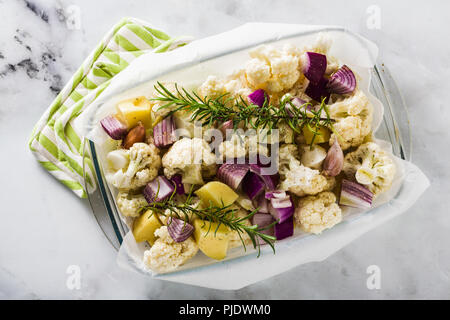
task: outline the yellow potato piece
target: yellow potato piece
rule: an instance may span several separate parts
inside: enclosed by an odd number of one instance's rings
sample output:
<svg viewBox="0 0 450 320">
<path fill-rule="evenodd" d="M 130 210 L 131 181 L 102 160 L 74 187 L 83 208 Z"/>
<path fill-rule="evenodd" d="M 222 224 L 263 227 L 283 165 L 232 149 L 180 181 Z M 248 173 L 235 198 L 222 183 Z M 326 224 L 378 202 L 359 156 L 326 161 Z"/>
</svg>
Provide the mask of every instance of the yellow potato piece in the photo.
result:
<svg viewBox="0 0 450 320">
<path fill-rule="evenodd" d="M 151 210 L 147 210 L 147 211 L 134 221 L 133 230 L 133 234 L 135 238 L 136 242 L 148 241 L 152 246 L 156 239 L 154 232 L 159 229 L 162 225 L 158 218 L 156 214 L 154 214 Z"/>
<path fill-rule="evenodd" d="M 312 128 L 317 132 L 321 134 L 320 135 L 316 135 L 313 142 L 315 144 L 325 143 L 325 142 L 329 141 L 330 137 L 330 130 L 325 127 L 321 126 L 316 129 Z M 303 134 L 305 138 L 306 144 L 311 144 L 311 142 L 314 136 L 313 132 L 311 132 L 305 125 L 302 130 Z"/>
<path fill-rule="evenodd" d="M 117 106 L 118 116 L 127 126 L 130 129 L 136 126 L 139 121 L 142 122 L 146 129 L 150 129 L 152 127 L 151 106 L 150 102 L 144 97 L 138 97 L 120 102 Z"/>
<path fill-rule="evenodd" d="M 205 255 L 213 259 L 220 260 L 224 259 L 228 250 L 229 238 L 228 236 L 230 232 L 228 227 L 222 224 L 218 229 L 216 233 L 218 223 L 211 222 L 198 219 L 194 220 L 194 237 L 199 248 Z"/>
<path fill-rule="evenodd" d="M 215 181 L 211 181 L 213 182 L 209 182 L 195 192 L 197 196 L 201 199 L 204 204 L 208 206 L 210 204 L 218 207 L 227 206 L 232 204 L 239 198 L 238 194 L 233 191 L 229 186 L 221 182 Z"/>
</svg>

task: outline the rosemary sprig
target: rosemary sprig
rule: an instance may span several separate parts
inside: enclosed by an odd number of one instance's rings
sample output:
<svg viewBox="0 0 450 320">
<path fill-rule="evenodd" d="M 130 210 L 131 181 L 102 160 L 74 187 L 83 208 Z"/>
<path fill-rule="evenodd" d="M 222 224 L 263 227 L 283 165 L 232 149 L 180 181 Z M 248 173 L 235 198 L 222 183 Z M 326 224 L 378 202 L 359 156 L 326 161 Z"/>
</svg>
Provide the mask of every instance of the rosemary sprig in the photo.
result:
<svg viewBox="0 0 450 320">
<path fill-rule="evenodd" d="M 175 83 L 176 94 L 172 93 L 162 84 L 158 82 L 154 89 L 159 93 L 159 97 L 151 99 L 165 103 L 159 109 L 175 106 L 165 117 L 169 116 L 179 111 L 185 111 L 192 114 L 190 116 L 191 121 L 200 121 L 204 127 L 207 125 L 212 126 L 216 123 L 222 123 L 229 120 L 233 121 L 234 129 L 237 129 L 238 125 L 242 123 L 254 129 L 266 129 L 270 132 L 274 128 L 281 122 L 287 123 L 295 132 L 300 133 L 305 126 L 313 135 L 311 146 L 316 136 L 322 134 L 317 130 L 321 126 L 325 126 L 335 133 L 332 123 L 334 121 L 330 116 L 325 100 L 323 99 L 318 110 L 314 110 L 309 102 L 297 107 L 292 103 L 292 99 L 283 99 L 278 106 L 268 103 L 267 98 L 262 107 L 247 103 L 241 96 L 237 99 L 231 97 L 230 93 L 226 93 L 216 98 L 201 97 L 194 91 L 189 92 L 184 88 L 180 88 Z M 325 117 L 322 116 L 325 111 Z"/>
<path fill-rule="evenodd" d="M 276 238 L 261 232 L 272 227 L 277 223 L 275 222 L 268 226 L 262 228 L 256 225 L 249 226 L 245 224 L 245 220 L 250 219 L 258 211 L 256 210 L 244 217 L 240 217 L 236 215 L 237 209 L 231 207 L 231 205 L 220 207 L 210 204 L 205 208 L 198 208 L 192 204 L 192 187 L 184 203 L 177 203 L 174 199 L 175 191 L 167 200 L 160 202 L 155 202 L 149 205 L 140 208 L 141 212 L 149 209 L 156 213 L 166 216 L 167 215 L 174 216 L 185 221 L 189 221 L 190 215 L 194 215 L 204 220 L 211 222 L 207 234 L 211 231 L 211 227 L 212 223 L 218 223 L 217 227 L 214 231 L 215 235 L 221 225 L 225 225 L 233 231 L 237 231 L 245 250 L 246 250 L 245 242 L 242 237 L 245 232 L 251 240 L 254 248 L 258 250 L 258 257 L 260 256 L 261 250 L 258 238 L 259 237 L 272 248 L 273 252 L 275 253 L 274 243 Z M 167 209 L 170 213 L 166 213 Z"/>
</svg>

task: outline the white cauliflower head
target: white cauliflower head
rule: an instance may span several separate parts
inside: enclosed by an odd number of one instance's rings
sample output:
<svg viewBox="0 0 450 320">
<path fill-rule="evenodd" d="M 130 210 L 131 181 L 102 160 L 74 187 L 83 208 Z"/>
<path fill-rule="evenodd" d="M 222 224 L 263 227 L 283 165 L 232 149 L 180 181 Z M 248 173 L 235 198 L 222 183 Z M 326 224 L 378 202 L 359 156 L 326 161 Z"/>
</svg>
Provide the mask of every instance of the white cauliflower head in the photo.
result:
<svg viewBox="0 0 450 320">
<path fill-rule="evenodd" d="M 195 241 L 190 237 L 185 241 L 178 243 L 172 239 L 168 232 L 167 226 L 163 226 L 156 230 L 155 234 L 158 238 L 150 249 L 144 252 L 144 264 L 153 271 L 160 273 L 164 273 L 173 271 L 186 262 L 195 256 L 198 251 L 198 247 Z"/>
<path fill-rule="evenodd" d="M 161 167 L 161 158 L 159 154 L 159 150 L 154 144 L 139 143 L 135 143 L 131 148 L 123 153 L 128 159 L 128 161 L 122 161 L 123 166 L 122 168 L 118 168 L 117 163 L 115 169 L 119 170 L 110 172 L 107 175 L 108 182 L 119 189 L 130 190 L 137 189 L 144 186 L 157 177 L 159 168 Z"/>
<path fill-rule="evenodd" d="M 247 96 L 253 91 L 244 84 L 239 73 L 237 73 L 226 79 L 220 79 L 215 76 L 208 76 L 205 82 L 200 85 L 197 91 L 201 97 L 206 98 L 206 97 L 214 99 L 226 94 L 225 100 L 231 97 L 237 99 L 241 98 L 247 101 Z"/>
<path fill-rule="evenodd" d="M 297 224 L 306 232 L 317 234 L 320 234 L 323 230 L 331 228 L 338 223 L 342 221 L 342 210 L 336 202 L 336 196 L 331 192 L 323 192 L 315 196 L 310 196 L 301 198 L 295 211 L 294 216 Z"/>
<path fill-rule="evenodd" d="M 200 85 L 197 91 L 200 96 L 204 98 L 210 98 L 212 99 L 217 98 L 221 96 L 226 92 L 224 84 L 224 81 L 215 76 L 208 76 L 205 82 Z"/>
<path fill-rule="evenodd" d="M 245 70 L 247 81 L 253 89 L 263 89 L 270 93 L 276 93 L 291 88 L 300 77 L 300 72 L 298 67 L 299 63 L 299 56 L 293 51 L 291 47 L 286 47 L 281 50 L 275 48 L 269 45 L 263 45 L 251 51 L 249 55 L 253 58 L 247 63 Z"/>
<path fill-rule="evenodd" d="M 355 180 L 359 183 L 366 186 L 375 195 L 379 194 L 389 189 L 393 181 L 395 175 L 396 169 L 394 162 L 387 152 L 383 151 L 380 146 L 373 142 L 369 142 L 359 146 L 357 150 L 349 153 L 345 156 L 343 170 L 347 177 L 352 180 Z"/>
<path fill-rule="evenodd" d="M 164 168 L 164 174 L 169 178 L 178 173 L 182 175 L 182 179 L 183 183 L 194 184 L 203 184 L 203 176 L 208 177 L 213 176 L 216 172 L 217 168 L 215 155 L 211 151 L 207 142 L 200 138 L 183 138 L 174 143 L 163 157 L 162 160 L 162 164 Z"/>
<path fill-rule="evenodd" d="M 142 207 L 148 205 L 146 200 L 142 194 L 132 194 L 124 191 L 120 191 L 117 196 L 116 202 L 120 212 L 127 217 L 137 217 L 140 215 L 139 210 Z"/>
<path fill-rule="evenodd" d="M 371 131 L 371 126 L 373 114 L 373 109 L 366 95 L 358 89 L 353 95 L 343 100 L 334 103 L 328 106 L 331 118 L 336 120 L 336 122 L 333 126 L 339 136 L 338 139 L 342 149 L 345 150 L 351 147 L 356 147 L 363 143 L 364 139 Z M 332 134 L 329 142 L 332 146 L 336 138 L 336 134 Z"/>
<path fill-rule="evenodd" d="M 244 241 L 245 245 L 247 245 L 251 243 L 251 239 L 250 238 L 246 232 L 239 233 L 238 231 L 233 230 L 229 233 L 228 237 L 229 239 L 228 249 L 239 247 L 243 245 L 242 240 Z M 235 212 L 235 216 L 241 218 L 247 217 L 249 213 L 245 210 L 237 207 L 232 207 L 236 210 Z M 247 219 L 248 220 L 243 220 L 242 223 L 248 226 L 251 226 L 251 222 Z"/>
<path fill-rule="evenodd" d="M 268 155 L 268 148 L 264 145 L 260 143 L 259 135 L 246 135 L 236 132 L 232 134 L 231 138 L 220 143 L 218 149 L 220 154 L 224 160 L 231 160 L 237 158 L 245 158 L 246 156 L 259 154 L 264 155 Z"/>
<path fill-rule="evenodd" d="M 291 192 L 297 196 L 314 195 L 326 190 L 330 190 L 334 187 L 335 183 L 334 177 L 326 177 L 320 174 L 320 172 L 302 165 L 296 157 L 298 152 L 296 145 L 285 145 L 280 148 L 280 170 L 279 170 L 281 177 L 280 189 Z"/>
</svg>

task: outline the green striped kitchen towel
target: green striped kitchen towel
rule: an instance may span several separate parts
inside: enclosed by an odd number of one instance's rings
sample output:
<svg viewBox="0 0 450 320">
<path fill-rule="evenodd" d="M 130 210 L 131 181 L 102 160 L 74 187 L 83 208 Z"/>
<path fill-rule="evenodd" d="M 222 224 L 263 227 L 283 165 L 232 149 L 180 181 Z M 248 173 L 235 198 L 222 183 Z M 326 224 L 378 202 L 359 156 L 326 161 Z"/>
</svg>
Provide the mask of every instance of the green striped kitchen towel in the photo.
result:
<svg viewBox="0 0 450 320">
<path fill-rule="evenodd" d="M 34 127 L 29 143 L 30 149 L 41 165 L 62 183 L 80 197 L 85 198 L 83 166 L 83 139 L 73 128 L 72 121 L 89 106 L 108 85 L 113 77 L 127 67 L 131 61 L 145 53 L 152 52 L 163 52 L 177 48 L 189 42 L 189 38 L 185 37 L 173 38 L 162 32 L 153 28 L 148 24 L 135 18 L 124 18 L 113 29 L 108 32 L 102 41 L 88 57 L 59 94 Z M 94 172 L 90 165 L 86 173 L 86 182 L 93 186 Z"/>
</svg>

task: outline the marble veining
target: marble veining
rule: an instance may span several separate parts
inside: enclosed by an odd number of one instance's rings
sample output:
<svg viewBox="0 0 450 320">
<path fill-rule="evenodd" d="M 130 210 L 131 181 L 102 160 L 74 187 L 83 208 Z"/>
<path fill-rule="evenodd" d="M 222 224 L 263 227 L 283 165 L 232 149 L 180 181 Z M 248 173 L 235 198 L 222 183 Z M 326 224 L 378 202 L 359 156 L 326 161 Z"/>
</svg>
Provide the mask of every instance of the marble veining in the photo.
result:
<svg viewBox="0 0 450 320">
<path fill-rule="evenodd" d="M 448 193 L 450 189 L 448 165 L 450 132 L 448 128 L 450 89 L 446 79 L 450 71 L 448 32 L 450 3 L 438 0 L 432 5 L 422 1 L 355 1 L 347 6 L 338 1 L 211 0 L 156 0 L 152 1 L 70 0 L 0 0 L 0 143 L 1 147 L 0 168 L 0 215 L 0 298 L 44 299 L 49 298 L 83 299 L 116 298 L 155 299 L 301 299 L 340 298 L 387 299 L 450 298 L 450 222 Z M 156 27 L 175 35 L 191 35 L 199 38 L 221 32 L 250 21 L 343 25 L 374 41 L 379 46 L 381 58 L 396 79 L 408 105 L 413 136 L 413 161 L 421 167 L 431 180 L 432 186 L 420 200 L 405 214 L 363 236 L 323 262 L 309 264 L 237 291 L 218 291 L 150 279 L 118 268 L 115 262 L 115 252 L 99 229 L 87 202 L 77 198 L 40 167 L 27 149 L 27 140 L 33 126 L 66 82 L 105 33 L 124 16 L 134 16 L 151 22 Z M 375 264 L 381 269 L 381 288 L 373 291 L 367 288 L 367 267 Z M 81 277 L 80 288 L 74 287 L 70 283 L 71 266 L 79 267 Z"/>
</svg>

